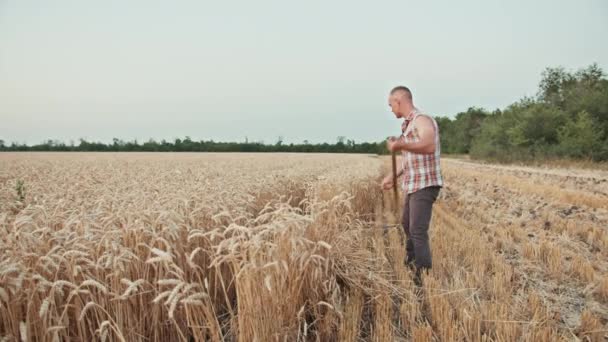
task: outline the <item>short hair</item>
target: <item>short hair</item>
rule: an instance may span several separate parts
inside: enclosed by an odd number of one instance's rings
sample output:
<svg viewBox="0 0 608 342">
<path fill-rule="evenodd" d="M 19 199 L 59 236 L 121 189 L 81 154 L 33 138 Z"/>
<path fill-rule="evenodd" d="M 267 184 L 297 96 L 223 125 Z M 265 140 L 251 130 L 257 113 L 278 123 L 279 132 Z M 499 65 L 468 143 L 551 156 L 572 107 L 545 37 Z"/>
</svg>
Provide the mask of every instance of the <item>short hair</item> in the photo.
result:
<svg viewBox="0 0 608 342">
<path fill-rule="evenodd" d="M 404 92 L 406 95 L 408 99 L 412 100 L 412 93 L 408 87 L 404 86 L 396 86 L 391 90 L 390 94 L 393 95 L 398 92 Z"/>
</svg>

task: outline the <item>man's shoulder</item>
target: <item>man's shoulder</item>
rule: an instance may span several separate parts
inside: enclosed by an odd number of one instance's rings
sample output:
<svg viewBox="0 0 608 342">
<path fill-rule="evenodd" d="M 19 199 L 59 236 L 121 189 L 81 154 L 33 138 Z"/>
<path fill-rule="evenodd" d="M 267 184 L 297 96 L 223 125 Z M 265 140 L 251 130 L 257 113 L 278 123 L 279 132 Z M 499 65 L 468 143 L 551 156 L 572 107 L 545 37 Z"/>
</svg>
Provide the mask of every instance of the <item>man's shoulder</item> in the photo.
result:
<svg viewBox="0 0 608 342">
<path fill-rule="evenodd" d="M 420 113 L 412 120 L 418 123 L 423 122 L 430 124 L 434 124 L 432 123 L 436 121 L 435 120 L 431 115 L 424 113 Z"/>
</svg>

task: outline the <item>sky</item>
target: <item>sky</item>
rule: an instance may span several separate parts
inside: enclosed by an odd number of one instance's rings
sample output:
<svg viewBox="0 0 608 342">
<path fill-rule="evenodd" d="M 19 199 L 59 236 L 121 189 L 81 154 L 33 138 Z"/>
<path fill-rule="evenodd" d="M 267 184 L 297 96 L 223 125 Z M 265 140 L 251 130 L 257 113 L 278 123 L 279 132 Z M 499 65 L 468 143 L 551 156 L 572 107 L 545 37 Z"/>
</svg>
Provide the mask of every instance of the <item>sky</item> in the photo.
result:
<svg viewBox="0 0 608 342">
<path fill-rule="evenodd" d="M 0 0 L 0 140 L 36 145 L 50 138 L 68 143 L 82 138 L 92 141 L 110 142 L 114 138 L 143 141 L 190 137 L 195 140 L 276 142 L 280 136 L 287 142 L 335 142 L 339 135 L 358 141 L 378 141 L 400 132 L 400 124 L 388 107 L 387 94 L 395 85 L 406 85 L 412 90 L 416 106 L 433 116 L 452 116 L 473 106 L 489 109 L 503 108 L 525 96 L 535 96 L 542 71 L 547 67 L 563 66 L 571 72 L 595 62 L 608 72 L 608 0 L 567 0 L 355 1 L 230 1 L 78 0 L 70 1 Z"/>
</svg>

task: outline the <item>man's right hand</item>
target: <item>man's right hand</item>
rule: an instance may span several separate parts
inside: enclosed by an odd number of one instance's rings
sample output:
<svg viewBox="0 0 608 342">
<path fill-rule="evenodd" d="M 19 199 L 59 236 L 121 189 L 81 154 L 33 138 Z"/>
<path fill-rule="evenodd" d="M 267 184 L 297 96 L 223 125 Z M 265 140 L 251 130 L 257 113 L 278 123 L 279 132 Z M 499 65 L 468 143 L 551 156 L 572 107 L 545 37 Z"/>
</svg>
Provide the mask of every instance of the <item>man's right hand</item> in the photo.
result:
<svg viewBox="0 0 608 342">
<path fill-rule="evenodd" d="M 387 175 L 382 182 L 382 188 L 385 190 L 389 190 L 393 188 L 393 179 L 392 175 Z"/>
</svg>

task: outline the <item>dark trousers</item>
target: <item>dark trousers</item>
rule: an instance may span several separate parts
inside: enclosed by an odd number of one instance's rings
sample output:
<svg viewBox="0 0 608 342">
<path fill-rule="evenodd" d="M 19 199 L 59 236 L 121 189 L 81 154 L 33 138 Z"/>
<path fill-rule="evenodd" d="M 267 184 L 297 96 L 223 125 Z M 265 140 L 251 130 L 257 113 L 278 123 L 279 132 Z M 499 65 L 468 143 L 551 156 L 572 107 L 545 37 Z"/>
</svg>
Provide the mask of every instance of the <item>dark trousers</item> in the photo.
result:
<svg viewBox="0 0 608 342">
<path fill-rule="evenodd" d="M 421 189 L 413 193 L 406 195 L 402 219 L 402 223 L 406 236 L 406 247 L 407 255 L 406 264 L 410 265 L 415 264 L 417 272 L 423 269 L 430 269 L 432 265 L 432 259 L 429 241 L 428 231 L 432 212 L 432 207 L 439 194 L 441 187 L 437 186 L 432 186 Z"/>
</svg>

